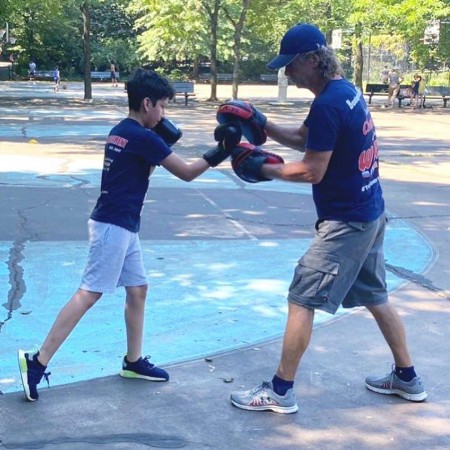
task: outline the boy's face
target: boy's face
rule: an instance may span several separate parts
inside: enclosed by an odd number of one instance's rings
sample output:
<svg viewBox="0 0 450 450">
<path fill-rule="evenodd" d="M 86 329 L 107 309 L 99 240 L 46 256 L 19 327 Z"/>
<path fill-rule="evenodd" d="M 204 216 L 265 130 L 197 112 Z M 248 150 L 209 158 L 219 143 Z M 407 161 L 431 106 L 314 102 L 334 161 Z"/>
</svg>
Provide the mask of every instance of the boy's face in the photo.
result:
<svg viewBox="0 0 450 450">
<path fill-rule="evenodd" d="M 152 130 L 165 115 L 165 109 L 168 104 L 168 98 L 165 97 L 157 101 L 155 106 L 153 106 L 152 102 L 149 98 L 145 98 L 143 102 L 143 106 L 142 110 L 143 114 L 142 116 L 144 127 Z"/>
</svg>

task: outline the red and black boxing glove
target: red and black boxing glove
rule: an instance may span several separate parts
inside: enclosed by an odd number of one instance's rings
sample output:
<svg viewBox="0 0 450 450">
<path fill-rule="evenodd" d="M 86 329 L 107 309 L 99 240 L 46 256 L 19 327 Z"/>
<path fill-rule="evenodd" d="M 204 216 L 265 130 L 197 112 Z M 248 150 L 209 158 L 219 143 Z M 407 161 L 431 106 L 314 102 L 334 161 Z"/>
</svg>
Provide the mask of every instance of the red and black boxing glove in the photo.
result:
<svg viewBox="0 0 450 450">
<path fill-rule="evenodd" d="M 262 166 L 265 164 L 284 164 L 284 161 L 282 157 L 276 154 L 268 152 L 259 147 L 253 145 L 249 143 L 241 143 L 231 151 L 231 159 L 232 167 L 236 175 L 241 179 L 249 183 L 256 183 L 264 181 L 271 181 L 271 179 L 267 178 L 262 175 Z"/>
<path fill-rule="evenodd" d="M 234 100 L 225 103 L 219 106 L 216 117 L 218 122 L 222 124 L 230 122 L 238 122 L 242 129 L 242 133 L 249 143 L 256 145 L 261 145 L 265 143 L 267 139 L 267 134 L 265 128 L 267 121 L 267 117 L 260 111 L 253 106 L 250 102 Z"/>
</svg>

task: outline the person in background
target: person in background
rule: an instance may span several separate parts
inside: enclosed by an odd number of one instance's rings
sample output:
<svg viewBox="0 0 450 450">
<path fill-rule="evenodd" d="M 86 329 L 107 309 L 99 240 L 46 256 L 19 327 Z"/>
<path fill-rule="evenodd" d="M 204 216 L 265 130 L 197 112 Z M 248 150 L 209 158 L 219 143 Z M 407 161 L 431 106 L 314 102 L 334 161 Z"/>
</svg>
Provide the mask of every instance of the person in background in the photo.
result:
<svg viewBox="0 0 450 450">
<path fill-rule="evenodd" d="M 113 87 L 117 87 L 118 85 L 116 74 L 116 66 L 114 62 L 111 62 L 110 67 L 110 72 L 111 82 Z"/>
<path fill-rule="evenodd" d="M 388 84 L 389 82 L 389 70 L 387 65 L 385 65 L 383 69 L 380 73 L 381 82 L 384 84 Z"/>
<path fill-rule="evenodd" d="M 35 84 L 35 78 L 36 64 L 32 59 L 29 64 L 29 72 L 28 70 L 29 75 L 29 79 L 32 84 Z"/>
<path fill-rule="evenodd" d="M 60 70 L 58 66 L 55 66 L 53 73 L 54 83 L 54 92 L 58 92 L 60 84 L 60 79 L 61 81 L 60 74 Z"/>
<path fill-rule="evenodd" d="M 403 80 L 403 78 L 400 74 L 399 70 L 396 68 L 394 68 L 389 72 L 388 77 L 389 86 L 388 89 L 388 101 L 385 107 L 393 106 L 394 102 L 397 97 L 400 90 L 400 85 Z"/>
</svg>

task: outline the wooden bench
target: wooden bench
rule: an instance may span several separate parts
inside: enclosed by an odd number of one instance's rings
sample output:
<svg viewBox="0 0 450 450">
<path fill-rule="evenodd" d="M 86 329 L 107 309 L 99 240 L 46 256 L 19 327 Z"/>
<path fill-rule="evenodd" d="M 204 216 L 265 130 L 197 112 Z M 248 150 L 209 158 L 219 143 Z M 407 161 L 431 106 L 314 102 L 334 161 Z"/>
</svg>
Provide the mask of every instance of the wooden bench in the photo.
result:
<svg viewBox="0 0 450 450">
<path fill-rule="evenodd" d="M 449 101 L 450 97 L 450 86 L 432 86 L 428 87 L 428 85 L 425 90 L 424 97 L 423 105 L 425 108 L 425 103 L 427 99 L 441 99 L 443 100 L 444 108 L 448 107 L 447 106 L 447 102 Z"/>
<path fill-rule="evenodd" d="M 191 97 L 195 97 L 196 95 L 194 91 L 194 82 L 188 81 L 175 81 L 171 83 L 175 91 L 175 95 L 174 100 L 175 102 L 177 96 L 183 96 L 185 100 L 185 104 L 187 107 L 188 103 L 188 99 Z"/>
<path fill-rule="evenodd" d="M 53 70 L 35 70 L 34 73 L 34 79 L 37 80 L 49 80 L 47 79 L 53 80 L 54 78 Z"/>
<path fill-rule="evenodd" d="M 371 104 L 372 98 L 374 96 L 389 96 L 389 85 L 380 83 L 367 83 L 364 94 L 369 97 L 368 103 Z M 402 88 L 401 85 L 399 91 L 397 95 L 398 105 L 400 109 L 403 100 L 406 98 L 411 98 L 411 87 L 406 87 Z"/>
<path fill-rule="evenodd" d="M 104 81 L 111 81 L 111 72 L 109 71 L 91 71 L 91 79 L 97 81 L 103 82 Z M 119 72 L 115 72 L 116 77 L 116 81 L 120 79 L 120 74 Z"/>
</svg>

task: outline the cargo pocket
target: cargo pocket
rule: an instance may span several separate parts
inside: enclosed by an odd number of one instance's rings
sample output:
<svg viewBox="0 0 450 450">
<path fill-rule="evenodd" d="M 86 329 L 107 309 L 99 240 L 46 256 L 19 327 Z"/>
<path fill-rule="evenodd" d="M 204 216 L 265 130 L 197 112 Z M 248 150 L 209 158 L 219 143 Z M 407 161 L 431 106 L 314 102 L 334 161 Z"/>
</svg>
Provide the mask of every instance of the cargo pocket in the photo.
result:
<svg viewBox="0 0 450 450">
<path fill-rule="evenodd" d="M 334 282 L 339 271 L 339 262 L 333 260 L 327 255 L 318 255 L 309 253 L 303 256 L 299 261 L 295 271 L 294 278 L 289 289 L 289 295 L 299 300 L 306 305 L 313 307 L 320 307 L 329 300 L 333 287 Z"/>
</svg>

